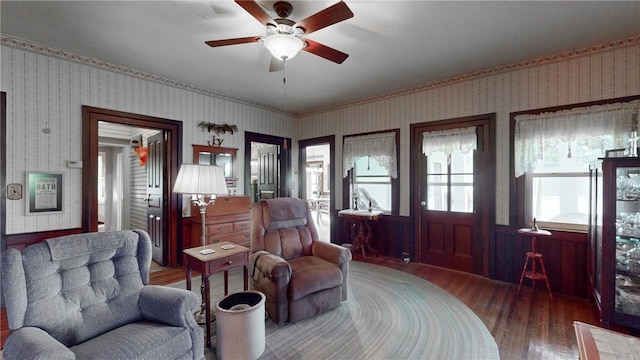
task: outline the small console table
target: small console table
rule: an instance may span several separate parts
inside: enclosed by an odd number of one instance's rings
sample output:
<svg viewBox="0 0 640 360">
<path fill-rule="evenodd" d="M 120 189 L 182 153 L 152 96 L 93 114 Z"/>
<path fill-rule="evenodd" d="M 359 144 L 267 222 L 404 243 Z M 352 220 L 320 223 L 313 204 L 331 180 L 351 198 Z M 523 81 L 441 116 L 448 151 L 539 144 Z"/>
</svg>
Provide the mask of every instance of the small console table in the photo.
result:
<svg viewBox="0 0 640 360">
<path fill-rule="evenodd" d="M 553 299 L 543 259 L 543 255 L 536 252 L 536 236 L 550 236 L 551 232 L 544 230 L 540 230 L 536 227 L 535 229 L 527 228 L 518 229 L 519 234 L 530 235 L 532 244 L 531 251 L 526 253 L 526 258 L 518 288 L 517 293 L 519 295 L 524 277 L 532 280 L 532 288 L 535 289 L 535 284 L 536 280 L 544 279 L 546 283 L 547 289 L 552 303 Z M 536 261 L 539 261 L 542 271 L 541 273 L 537 272 L 536 265 Z M 528 263 L 531 262 L 531 271 L 527 271 Z"/>
<path fill-rule="evenodd" d="M 228 293 L 228 270 L 240 266 L 244 266 L 244 290 L 248 290 L 248 258 L 250 249 L 230 242 L 221 242 L 217 243 L 183 250 L 183 258 L 186 268 L 186 286 L 187 290 L 191 290 L 191 275 L 192 269 L 202 273 L 202 284 L 204 284 L 203 299 L 204 309 L 206 316 L 206 338 L 207 347 L 211 347 L 211 342 L 210 287 L 209 276 L 218 272 L 224 271 L 224 291 L 225 297 Z M 216 252 L 204 255 L 199 252 L 205 249 L 212 249 Z M 223 246 L 234 246 L 224 250 Z"/>
<path fill-rule="evenodd" d="M 346 209 L 338 212 L 339 216 L 352 221 L 353 226 L 357 226 L 357 230 L 356 234 L 352 239 L 352 252 L 361 249 L 364 260 L 366 260 L 366 254 L 365 249 L 377 256 L 377 251 L 370 245 L 371 233 L 371 227 L 369 223 L 371 221 L 378 221 L 382 216 L 382 211 L 376 210 L 369 211 L 367 210 L 360 210 Z"/>
</svg>

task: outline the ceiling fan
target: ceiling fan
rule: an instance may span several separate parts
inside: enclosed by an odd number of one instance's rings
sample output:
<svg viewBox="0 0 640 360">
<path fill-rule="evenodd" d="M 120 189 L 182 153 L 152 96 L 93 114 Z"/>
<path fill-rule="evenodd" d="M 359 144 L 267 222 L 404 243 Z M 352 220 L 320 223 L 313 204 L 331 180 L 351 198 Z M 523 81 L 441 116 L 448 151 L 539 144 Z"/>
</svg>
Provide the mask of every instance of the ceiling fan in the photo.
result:
<svg viewBox="0 0 640 360">
<path fill-rule="evenodd" d="M 338 64 L 344 62 L 349 55 L 325 45 L 315 42 L 304 37 L 311 33 L 355 16 L 347 5 L 341 1 L 302 20 L 297 22 L 288 18 L 293 9 L 292 5 L 285 1 L 276 1 L 273 6 L 278 18 L 274 19 L 262 9 L 260 5 L 254 0 L 235 0 L 241 7 L 266 27 L 266 37 L 254 36 L 238 38 L 206 41 L 207 46 L 215 47 L 256 42 L 263 42 L 265 46 L 273 55 L 270 67 L 270 71 L 282 70 L 286 61 L 291 59 L 301 50 L 309 52 Z"/>
</svg>

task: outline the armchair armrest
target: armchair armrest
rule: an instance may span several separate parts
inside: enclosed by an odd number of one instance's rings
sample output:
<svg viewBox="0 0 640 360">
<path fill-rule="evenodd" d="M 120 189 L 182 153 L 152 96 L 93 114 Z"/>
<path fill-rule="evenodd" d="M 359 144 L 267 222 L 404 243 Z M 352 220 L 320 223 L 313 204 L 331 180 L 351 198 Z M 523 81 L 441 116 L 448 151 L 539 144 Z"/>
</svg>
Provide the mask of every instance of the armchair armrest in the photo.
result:
<svg viewBox="0 0 640 360">
<path fill-rule="evenodd" d="M 312 247 L 312 252 L 313 256 L 317 256 L 325 260 L 333 263 L 338 265 L 346 263 L 352 260 L 352 256 L 351 251 L 345 248 L 338 245 L 326 242 L 314 241 Z"/>
<path fill-rule="evenodd" d="M 190 327 L 194 325 L 197 326 L 191 312 L 200 302 L 198 296 L 194 293 L 187 290 L 155 285 L 145 285 L 141 291 L 139 300 L 139 304 L 143 318 L 175 326 Z"/>
<path fill-rule="evenodd" d="M 5 341 L 2 356 L 5 360 L 22 359 L 55 359 L 70 360 L 76 358 L 74 353 L 61 343 L 56 340 L 43 330 L 35 327 L 23 327 L 16 330 L 12 331 Z"/>
<path fill-rule="evenodd" d="M 277 279 L 284 278 L 286 283 L 290 280 L 292 271 L 288 262 L 282 258 L 266 251 L 258 251 L 250 255 L 249 262 L 249 267 L 250 275 L 255 279 L 258 271 L 263 274 L 263 275 L 272 279 Z"/>
</svg>

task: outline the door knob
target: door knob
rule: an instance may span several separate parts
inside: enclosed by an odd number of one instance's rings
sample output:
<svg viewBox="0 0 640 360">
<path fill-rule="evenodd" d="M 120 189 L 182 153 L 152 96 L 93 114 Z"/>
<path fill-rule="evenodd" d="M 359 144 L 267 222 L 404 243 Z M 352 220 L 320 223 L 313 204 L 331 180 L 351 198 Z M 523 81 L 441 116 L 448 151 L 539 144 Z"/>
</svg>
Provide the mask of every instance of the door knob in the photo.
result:
<svg viewBox="0 0 640 360">
<path fill-rule="evenodd" d="M 420 205 L 422 206 L 426 206 L 427 205 L 426 201 L 421 201 Z"/>
</svg>

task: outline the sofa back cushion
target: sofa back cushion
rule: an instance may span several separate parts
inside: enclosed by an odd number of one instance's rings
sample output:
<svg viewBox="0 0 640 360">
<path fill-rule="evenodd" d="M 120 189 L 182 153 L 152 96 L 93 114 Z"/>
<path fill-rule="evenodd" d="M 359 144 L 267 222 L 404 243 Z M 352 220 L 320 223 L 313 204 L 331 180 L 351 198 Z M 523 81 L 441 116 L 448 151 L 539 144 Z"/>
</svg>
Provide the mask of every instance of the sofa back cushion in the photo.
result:
<svg viewBox="0 0 640 360">
<path fill-rule="evenodd" d="M 318 239 L 318 233 L 312 218 L 308 204 L 303 200 L 296 198 L 276 198 L 261 201 L 258 207 L 254 207 L 252 214 L 252 251 L 265 250 L 286 259 L 296 258 L 302 256 L 312 255 L 312 242 Z"/>
<path fill-rule="evenodd" d="M 69 347 L 128 323 L 141 319 L 138 300 L 141 289 L 148 281 L 151 258 L 151 243 L 147 233 L 140 231 L 120 231 L 116 232 L 78 234 L 51 239 L 28 247 L 21 252 L 14 249 L 7 250 L 2 257 L 2 285 L 10 328 L 14 330 L 24 326 L 33 326 L 43 329 L 60 342 Z"/>
</svg>

